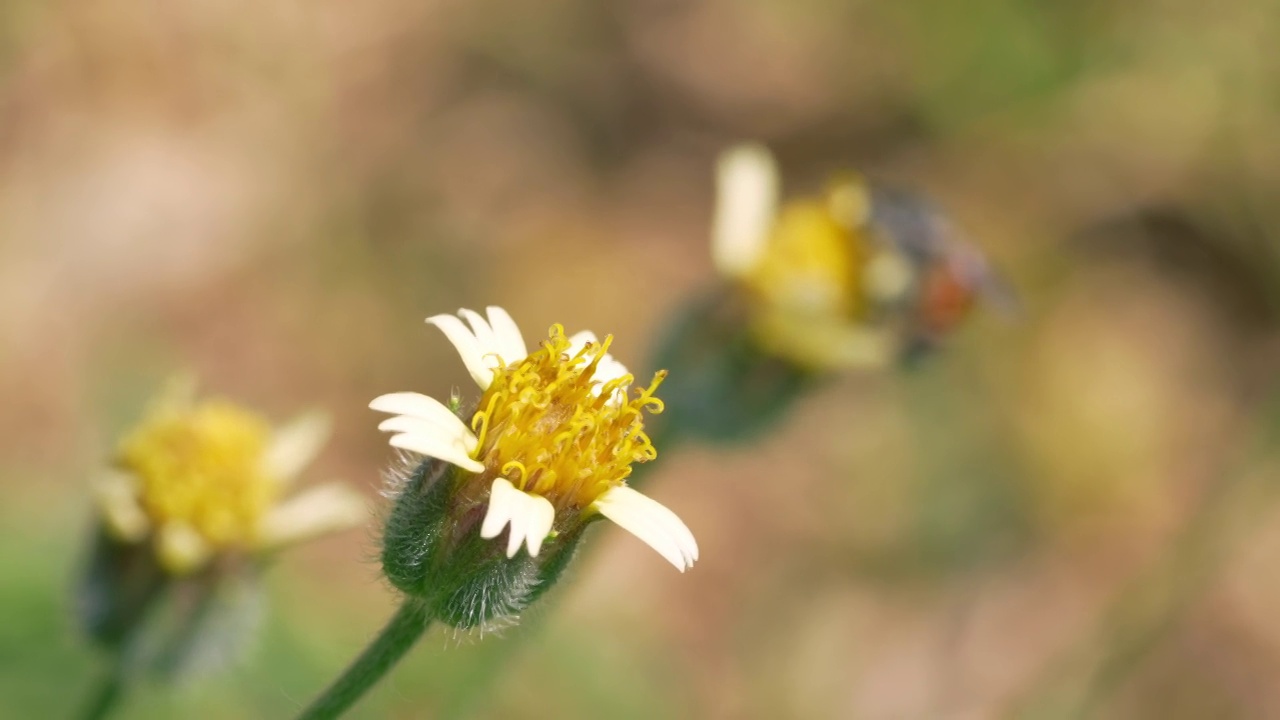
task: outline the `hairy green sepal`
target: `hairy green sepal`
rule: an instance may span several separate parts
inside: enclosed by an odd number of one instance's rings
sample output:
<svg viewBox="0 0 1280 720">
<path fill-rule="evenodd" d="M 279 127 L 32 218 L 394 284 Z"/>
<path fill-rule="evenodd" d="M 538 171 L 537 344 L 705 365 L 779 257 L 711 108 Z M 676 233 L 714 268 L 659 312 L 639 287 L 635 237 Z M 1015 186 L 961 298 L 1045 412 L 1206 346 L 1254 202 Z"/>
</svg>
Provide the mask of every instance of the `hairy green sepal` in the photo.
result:
<svg viewBox="0 0 1280 720">
<path fill-rule="evenodd" d="M 415 465 L 398 490 L 383 532 L 382 562 L 385 575 L 396 588 L 425 604 L 437 620 L 464 629 L 483 626 L 518 614 L 557 582 L 579 544 L 586 522 L 545 540 L 538 558 L 531 557 L 523 547 L 511 558 L 506 557 L 505 533 L 489 540 L 479 536 L 486 505 L 468 499 L 462 489 L 471 474 L 442 461 L 428 458 Z"/>
</svg>

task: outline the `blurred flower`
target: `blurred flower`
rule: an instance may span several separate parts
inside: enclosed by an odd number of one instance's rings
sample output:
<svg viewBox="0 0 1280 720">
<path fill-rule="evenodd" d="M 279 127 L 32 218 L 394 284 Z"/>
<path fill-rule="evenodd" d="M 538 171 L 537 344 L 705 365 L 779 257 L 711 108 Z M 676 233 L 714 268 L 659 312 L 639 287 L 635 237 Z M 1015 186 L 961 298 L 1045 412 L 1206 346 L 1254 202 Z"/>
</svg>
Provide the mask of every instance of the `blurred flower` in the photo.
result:
<svg viewBox="0 0 1280 720">
<path fill-rule="evenodd" d="M 943 215 L 918 195 L 873 187 L 853 173 L 835 178 L 823 194 L 780 202 L 779 174 L 772 154 L 763 146 L 751 144 L 728 149 L 719 159 L 711 247 L 715 266 L 729 282 L 710 287 L 676 312 L 656 350 L 653 365 L 672 370 L 668 408 L 657 430 L 666 444 L 690 438 L 715 443 L 743 443 L 773 426 L 816 381 L 845 368 L 881 369 L 911 359 L 934 347 L 960 324 L 980 296 L 1008 308 L 1015 303 L 981 256 Z"/>
<path fill-rule="evenodd" d="M 378 427 L 393 434 L 390 444 L 426 457 L 400 490 L 384 536 L 384 568 L 394 584 L 412 594 L 449 595 L 436 615 L 457 625 L 470 626 L 520 609 L 554 582 L 587 523 L 604 516 L 629 531 L 683 572 L 699 557 L 696 542 L 685 524 L 669 509 L 626 485 L 633 463 L 652 461 L 657 453 L 644 428 L 643 412 L 660 412 L 664 404 L 653 395 L 666 373 L 657 373 L 649 385 L 628 396 L 635 378 L 607 352 L 613 337 L 600 341 L 588 331 L 567 338 L 561 325 L 551 327 L 548 339 L 530 354 L 512 318 L 501 308 L 489 307 L 487 318 L 465 308 L 459 313 L 471 326 L 448 314 L 427 318 L 452 342 L 483 393 L 475 411 L 459 417 L 457 399 L 447 405 L 418 393 L 402 392 L 376 397 L 370 407 L 393 415 Z M 491 542 L 506 532 L 505 548 Z"/>
<path fill-rule="evenodd" d="M 223 400 L 196 400 L 191 384 L 179 382 L 163 393 L 119 444 L 110 468 L 94 483 L 98 518 L 85 566 L 75 589 L 77 616 L 87 636 L 110 654 L 112 668 L 105 681 L 100 712 L 110 708 L 119 697 L 119 688 L 143 675 L 168 682 L 187 681 L 211 673 L 240 657 L 257 635 L 262 615 L 260 572 L 267 555 L 275 549 L 316 535 L 359 525 L 368 515 L 360 495 L 338 483 L 319 485 L 286 498 L 291 485 L 322 447 L 330 432 L 326 415 L 309 413 L 277 430 L 253 411 Z"/>
<path fill-rule="evenodd" d="M 112 468 L 97 482 L 96 493 L 105 528 L 115 539 L 125 543 L 149 543 L 164 571 L 180 576 L 199 570 L 217 556 L 263 553 L 300 540 L 357 525 L 367 517 L 361 496 L 337 483 L 316 486 L 285 499 L 292 484 L 320 450 L 329 434 L 330 421 L 322 414 L 305 414 L 277 431 L 254 412 L 221 399 L 196 402 L 190 391 L 174 390 L 158 400 L 141 423 L 120 442 Z"/>
<path fill-rule="evenodd" d="M 958 232 L 934 207 L 916 195 L 873 188 L 855 173 L 836 178 L 821 196 L 794 199 L 779 207 L 778 171 L 772 154 L 761 145 L 742 145 L 723 153 L 717 167 L 717 204 L 712 233 L 713 258 L 719 271 L 746 292 L 752 334 L 762 349 L 811 370 L 885 366 L 907 352 L 940 339 L 966 316 L 979 292 L 1004 296 L 981 255 L 961 240 Z"/>
</svg>

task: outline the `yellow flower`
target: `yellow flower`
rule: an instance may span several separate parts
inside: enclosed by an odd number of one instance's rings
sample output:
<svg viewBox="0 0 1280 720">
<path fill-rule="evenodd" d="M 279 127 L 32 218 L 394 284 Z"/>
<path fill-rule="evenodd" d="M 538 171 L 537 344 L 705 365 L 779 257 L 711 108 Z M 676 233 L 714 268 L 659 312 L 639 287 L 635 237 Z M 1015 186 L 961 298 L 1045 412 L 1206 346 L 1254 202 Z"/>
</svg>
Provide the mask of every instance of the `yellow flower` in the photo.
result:
<svg viewBox="0 0 1280 720">
<path fill-rule="evenodd" d="M 531 558 L 538 556 L 547 540 L 576 528 L 597 514 L 608 518 L 644 541 L 682 572 L 698 558 L 697 544 L 685 524 L 668 508 L 625 485 L 633 463 L 651 461 L 657 453 L 644 430 L 644 412 L 661 412 L 662 402 L 653 395 L 665 373 L 658 373 L 646 387 L 633 390 L 634 377 L 607 352 L 613 337 L 600 341 L 588 331 L 567 338 L 561 325 L 553 326 L 541 345 L 530 353 L 516 324 L 502 308 L 489 307 L 486 318 L 468 309 L 458 312 L 470 326 L 450 314 L 427 318 L 449 338 L 483 394 L 465 422 L 449 407 L 425 395 L 407 392 L 384 395 L 371 402 L 371 408 L 394 415 L 378 427 L 393 434 L 390 445 L 453 464 L 467 472 L 459 482 L 453 501 L 466 515 L 466 507 L 484 508 L 479 537 L 492 540 L 507 531 L 506 557 L 514 557 L 523 544 Z"/>
<path fill-rule="evenodd" d="M 106 529 L 120 541 L 153 544 L 159 562 L 170 574 L 183 575 L 199 569 L 219 555 L 260 553 L 319 534 L 355 526 L 367 518 L 362 498 L 338 482 L 317 486 L 285 499 L 292 483 L 320 450 L 329 434 L 329 420 L 321 414 L 308 414 L 275 431 L 265 419 L 246 409 L 223 400 L 194 401 L 189 392 L 169 393 L 153 406 L 143 421 L 120 442 L 110 471 L 97 482 L 96 495 Z"/>
<path fill-rule="evenodd" d="M 914 269 L 905 254 L 892 244 L 876 241 L 871 230 L 871 194 L 860 177 L 850 176 L 834 182 L 823 197 L 791 201 L 778 210 L 778 172 L 772 155 L 761 145 L 743 145 L 725 152 L 719 161 L 717 173 L 717 203 L 712 240 L 713 258 L 719 270 L 746 290 L 751 303 L 753 335 L 765 350 L 811 369 L 884 365 L 893 358 L 897 347 L 893 327 L 883 321 L 889 309 L 904 302 L 914 282 Z"/>
</svg>

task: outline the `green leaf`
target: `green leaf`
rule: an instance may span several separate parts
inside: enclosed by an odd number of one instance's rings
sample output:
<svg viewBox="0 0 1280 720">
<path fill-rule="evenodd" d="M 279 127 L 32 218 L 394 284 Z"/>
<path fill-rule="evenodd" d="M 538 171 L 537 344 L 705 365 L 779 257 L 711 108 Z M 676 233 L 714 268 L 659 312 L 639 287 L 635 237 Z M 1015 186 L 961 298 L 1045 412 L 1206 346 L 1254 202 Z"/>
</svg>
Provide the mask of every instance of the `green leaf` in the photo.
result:
<svg viewBox="0 0 1280 720">
<path fill-rule="evenodd" d="M 750 441 L 782 421 L 790 407 L 816 382 L 813 375 L 796 366 L 761 351 L 751 337 L 742 300 L 729 289 L 721 288 L 689 302 L 677 315 L 654 357 L 653 367 L 670 371 L 659 393 L 666 405 L 663 414 L 653 418 L 651 436 L 660 450 L 683 438 L 729 444 Z"/>
</svg>

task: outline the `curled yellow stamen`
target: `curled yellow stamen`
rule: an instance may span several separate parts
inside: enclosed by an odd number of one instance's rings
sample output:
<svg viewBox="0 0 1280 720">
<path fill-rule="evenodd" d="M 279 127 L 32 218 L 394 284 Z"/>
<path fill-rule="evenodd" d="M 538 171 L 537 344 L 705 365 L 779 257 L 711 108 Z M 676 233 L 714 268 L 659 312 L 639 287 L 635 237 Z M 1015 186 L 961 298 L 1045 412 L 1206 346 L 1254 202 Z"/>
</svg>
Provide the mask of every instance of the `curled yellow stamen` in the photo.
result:
<svg viewBox="0 0 1280 720">
<path fill-rule="evenodd" d="M 542 345 L 523 360 L 496 369 L 494 378 L 470 424 L 479 439 L 475 457 L 494 473 L 503 475 L 523 491 L 540 494 L 559 508 L 585 508 L 605 491 L 622 483 L 630 475 L 632 463 L 652 460 L 657 454 L 643 427 L 643 414 L 661 412 L 662 402 L 652 395 L 666 373 L 658 373 L 649 386 L 630 398 L 626 395 L 635 378 L 628 374 L 602 382 L 594 378 L 613 341 L 612 335 L 574 350 L 561 325 L 554 325 Z"/>
</svg>

